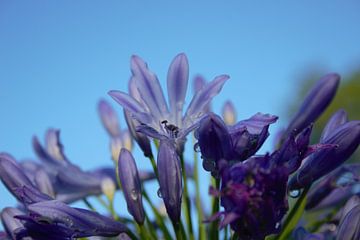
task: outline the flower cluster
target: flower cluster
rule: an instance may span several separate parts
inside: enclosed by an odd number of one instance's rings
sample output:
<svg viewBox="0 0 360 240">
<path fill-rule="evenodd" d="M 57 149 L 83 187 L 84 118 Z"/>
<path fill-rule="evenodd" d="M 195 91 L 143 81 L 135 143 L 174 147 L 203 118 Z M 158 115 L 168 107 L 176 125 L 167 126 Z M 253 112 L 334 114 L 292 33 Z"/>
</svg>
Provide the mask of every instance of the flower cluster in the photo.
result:
<svg viewBox="0 0 360 240">
<path fill-rule="evenodd" d="M 60 140 L 60 130 L 50 129 L 46 132 L 44 145 L 34 136 L 32 144 L 39 161 L 17 161 L 7 153 L 0 153 L 0 179 L 19 204 L 15 207 L 4 207 L 1 212 L 1 219 L 4 229 L 0 234 L 0 239 L 69 239 L 101 237 L 116 237 L 120 239 L 219 239 L 220 235 L 227 239 L 319 239 L 360 239 L 360 201 L 358 188 L 360 181 L 360 164 L 343 164 L 360 145 L 360 120 L 348 120 L 346 112 L 340 109 L 329 119 L 317 144 L 311 144 L 310 140 L 313 124 L 334 98 L 340 81 L 340 76 L 334 73 L 323 76 L 309 92 L 300 108 L 284 131 L 280 133 L 274 150 L 262 154 L 258 152 L 270 134 L 270 126 L 279 119 L 276 115 L 256 113 L 248 119 L 237 121 L 235 107 L 230 100 L 224 104 L 221 116 L 211 111 L 211 101 L 219 93 L 229 77 L 223 74 L 208 83 L 200 76 L 194 78 L 195 94 L 184 112 L 184 107 L 189 78 L 189 64 L 185 54 L 178 54 L 171 63 L 167 75 L 168 103 L 166 100 L 158 78 L 138 55 L 131 58 L 131 76 L 127 92 L 110 90 L 109 95 L 123 107 L 127 129 L 120 128 L 119 120 L 115 111 L 107 101 L 101 100 L 97 106 L 100 119 L 110 138 L 110 153 L 114 166 L 85 171 L 67 158 Z M 204 212 L 197 157 L 201 157 L 203 169 L 208 172 L 214 184 L 209 188 L 209 194 L 212 199 L 211 213 Z M 133 140 L 137 143 L 143 154 L 151 163 L 153 171 L 138 171 L 141 161 L 133 157 Z M 319 219 L 302 226 L 298 223 L 302 215 L 319 209 L 328 210 L 326 216 L 318 215 Z M 157 207 L 145 184 L 152 180 L 158 187 L 157 196 L 162 199 L 166 213 Z M 115 194 L 122 191 L 131 219 L 116 210 Z M 194 160 L 189 164 L 185 160 L 184 151 L 187 139 L 193 131 Z M 108 212 L 100 213 L 92 200 L 98 200 Z M 73 202 L 83 202 L 88 209 L 73 207 Z M 194 222 L 194 210 L 196 210 L 196 222 Z M 289 196 L 296 198 L 290 202 Z M 168 228 L 172 224 L 173 232 Z"/>
</svg>

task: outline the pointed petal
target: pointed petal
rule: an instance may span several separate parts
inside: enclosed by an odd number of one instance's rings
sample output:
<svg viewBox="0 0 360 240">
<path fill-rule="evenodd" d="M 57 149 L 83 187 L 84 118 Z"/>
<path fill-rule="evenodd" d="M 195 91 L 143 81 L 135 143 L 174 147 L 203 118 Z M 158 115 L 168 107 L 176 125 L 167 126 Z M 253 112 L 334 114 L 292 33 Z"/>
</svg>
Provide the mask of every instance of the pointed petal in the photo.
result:
<svg viewBox="0 0 360 240">
<path fill-rule="evenodd" d="M 200 91 L 195 94 L 185 114 L 184 120 L 185 124 L 188 124 L 193 121 L 197 118 L 201 116 L 205 112 L 204 110 L 208 104 L 209 104 L 213 97 L 217 95 L 221 90 L 225 82 L 229 79 L 229 75 L 221 75 L 217 77 L 213 80 L 213 81 L 204 86 Z"/>
<path fill-rule="evenodd" d="M 182 114 L 184 102 L 186 94 L 188 82 L 189 74 L 189 67 L 187 58 L 185 54 L 181 53 L 175 57 L 170 66 L 168 71 L 167 80 L 168 97 L 171 111 L 173 117 L 175 118 L 171 120 L 174 121 L 175 125 L 181 127 Z"/>
<path fill-rule="evenodd" d="M 60 141 L 60 131 L 55 129 L 50 128 L 50 129 L 47 130 L 45 138 L 46 148 L 47 153 L 53 158 L 59 161 L 67 161 L 67 159 L 65 155 L 63 150 L 64 148 L 61 142 Z"/>
<path fill-rule="evenodd" d="M 36 185 L 41 192 L 55 198 L 55 192 L 53 187 L 49 176 L 45 171 L 44 169 L 40 168 L 35 172 L 35 174 L 34 178 Z"/>
<path fill-rule="evenodd" d="M 109 134 L 114 137 L 115 136 L 119 136 L 120 134 L 120 130 L 118 118 L 116 113 L 108 102 L 104 100 L 100 100 L 98 104 L 98 112 L 101 119 L 103 125 Z"/>
<path fill-rule="evenodd" d="M 139 121 L 146 124 L 151 122 L 151 117 L 137 101 L 127 94 L 120 91 L 110 91 L 108 94 L 117 102 L 124 108 L 127 110 Z"/>
<path fill-rule="evenodd" d="M 168 110 L 162 89 L 156 75 L 149 70 L 146 63 L 138 56 L 132 56 L 131 61 L 131 68 L 134 78 L 137 87 L 141 96 L 145 103 L 149 108 L 154 117 L 158 118 L 157 120 L 161 121 L 167 116 Z"/>
<path fill-rule="evenodd" d="M 229 132 L 231 133 L 235 132 L 239 129 L 246 127 L 247 131 L 251 134 L 260 134 L 262 131 L 264 127 L 276 122 L 278 118 L 277 116 L 268 114 L 257 113 L 248 119 L 240 121 L 234 125 L 229 127 Z"/>
<path fill-rule="evenodd" d="M 331 116 L 323 130 L 321 135 L 320 142 L 322 142 L 326 141 L 326 138 L 339 126 L 347 122 L 348 118 L 347 117 L 347 113 L 342 109 L 339 110 Z"/>
<path fill-rule="evenodd" d="M 164 135 L 158 132 L 158 131 L 151 127 L 146 125 L 140 125 L 136 127 L 136 129 L 137 131 L 142 133 L 149 137 L 156 139 L 163 140 L 167 139 L 167 136 Z"/>
</svg>

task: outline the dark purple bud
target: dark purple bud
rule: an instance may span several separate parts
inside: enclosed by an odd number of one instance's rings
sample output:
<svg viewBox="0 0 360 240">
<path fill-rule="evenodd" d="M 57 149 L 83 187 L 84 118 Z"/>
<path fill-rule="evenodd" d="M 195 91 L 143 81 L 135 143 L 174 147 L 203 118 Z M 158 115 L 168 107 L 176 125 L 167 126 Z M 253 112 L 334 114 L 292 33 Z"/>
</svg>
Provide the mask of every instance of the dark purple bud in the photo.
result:
<svg viewBox="0 0 360 240">
<path fill-rule="evenodd" d="M 347 114 L 343 109 L 341 109 L 339 110 L 331 116 L 323 130 L 321 135 L 320 142 L 325 142 L 327 137 L 337 128 L 348 121 Z"/>
<path fill-rule="evenodd" d="M 180 163 L 180 159 L 176 151 L 175 146 L 170 142 L 165 140 L 161 140 L 160 144 L 157 161 L 157 165 L 159 176 L 159 181 L 160 187 L 159 192 L 163 200 L 168 214 L 173 223 L 178 223 L 180 220 L 181 209 L 182 189 L 182 184 Z"/>
<path fill-rule="evenodd" d="M 62 202 L 56 200 L 41 202 L 29 205 L 27 209 L 30 213 L 30 217 L 20 217 L 25 223 L 24 225 L 28 228 L 27 223 L 31 224 L 38 229 L 49 230 L 52 228 L 57 227 L 62 228 L 62 234 L 67 234 L 67 238 L 73 237 L 77 238 L 91 236 L 116 236 L 122 232 L 126 232 L 127 230 L 126 226 L 121 223 L 99 214 L 95 212 L 77 208 L 71 208 Z"/>
<path fill-rule="evenodd" d="M 352 208 L 346 215 L 339 225 L 339 229 L 337 235 L 337 240 L 349 240 L 360 239 L 360 204 L 358 204 Z"/>
<path fill-rule="evenodd" d="M 197 143 L 200 148 L 203 161 L 204 170 L 212 172 L 216 170 L 218 161 L 223 158 L 226 158 L 230 155 L 232 148 L 231 138 L 228 132 L 227 127 L 220 117 L 210 112 L 207 117 L 201 120 L 199 127 L 196 131 L 196 135 L 198 139 L 198 143 Z"/>
<path fill-rule="evenodd" d="M 140 125 L 140 124 L 136 119 L 132 118 L 130 113 L 128 111 L 124 110 L 124 114 L 127 125 L 131 135 L 135 140 L 136 141 L 146 157 L 148 157 L 152 156 L 152 153 L 150 141 L 148 137 L 144 134 L 140 132 L 136 131 L 136 127 Z"/>
<path fill-rule="evenodd" d="M 129 213 L 133 216 L 137 223 L 143 225 L 145 216 L 142 201 L 142 195 L 141 184 L 138 172 L 135 161 L 131 153 L 127 150 L 123 148 L 120 153 L 118 164 L 118 169 L 117 169 L 119 176 L 124 195 L 126 200 L 127 206 Z"/>
<path fill-rule="evenodd" d="M 331 73 L 324 76 L 312 87 L 302 104 L 300 108 L 293 118 L 288 127 L 284 136 L 285 137 L 294 131 L 297 133 L 301 132 L 301 131 L 316 120 L 320 116 L 330 103 L 334 97 L 339 84 L 340 79 L 339 75 L 335 73 Z"/>
<path fill-rule="evenodd" d="M 120 135 L 120 131 L 118 118 L 116 113 L 108 102 L 104 100 L 100 100 L 98 104 L 98 112 L 100 116 L 103 125 L 111 137 L 116 137 Z"/>
<path fill-rule="evenodd" d="M 233 125 L 236 121 L 236 111 L 234 106 L 232 102 L 227 100 L 223 106 L 222 111 L 222 116 L 224 120 L 224 122 L 228 125 Z"/>
<path fill-rule="evenodd" d="M 25 229 L 25 228 L 21 222 L 21 221 L 15 218 L 14 217 L 18 215 L 24 215 L 24 213 L 18 209 L 17 208 L 7 207 L 1 211 L 1 220 L 5 230 L 10 237 L 11 235 L 11 239 L 17 239 L 16 232 L 20 231 L 20 229 Z M 29 240 L 31 239 L 26 239 Z"/>
<path fill-rule="evenodd" d="M 304 163 L 296 173 L 290 180 L 289 185 L 290 190 L 302 188 L 310 184 L 328 173 L 336 168 L 349 158 L 359 145 L 360 141 L 360 121 L 350 121 L 340 126 L 331 133 L 325 140 L 324 144 L 336 144 L 338 147 L 335 148 L 323 149 L 309 156 L 304 162 Z"/>
<path fill-rule="evenodd" d="M 1 180 L 10 192 L 21 202 L 27 204 L 34 203 L 34 202 L 50 200 L 50 197 L 42 193 L 34 186 L 30 180 L 25 174 L 21 168 L 11 156 L 7 154 L 1 153 L 0 156 L 0 176 Z M 26 186 L 26 192 L 22 191 Z"/>
</svg>

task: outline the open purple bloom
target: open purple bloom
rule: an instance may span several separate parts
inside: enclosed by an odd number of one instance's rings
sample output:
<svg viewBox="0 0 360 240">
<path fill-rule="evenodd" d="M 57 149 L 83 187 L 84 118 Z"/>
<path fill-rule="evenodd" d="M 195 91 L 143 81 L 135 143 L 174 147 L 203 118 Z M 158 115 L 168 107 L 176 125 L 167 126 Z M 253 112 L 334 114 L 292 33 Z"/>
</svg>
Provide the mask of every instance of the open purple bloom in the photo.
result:
<svg viewBox="0 0 360 240">
<path fill-rule="evenodd" d="M 334 144 L 338 146 L 336 148 L 324 149 L 314 153 L 304 160 L 304 164 L 299 168 L 294 176 L 290 179 L 289 186 L 290 190 L 305 187 L 336 168 L 351 156 L 352 154 L 357 148 L 360 143 L 360 121 L 351 121 L 340 125 L 329 134 L 323 141 L 324 144 Z"/>
<path fill-rule="evenodd" d="M 137 56 L 132 56 L 131 61 L 132 80 L 134 82 L 139 95 L 138 99 L 123 92 L 119 91 L 110 91 L 109 94 L 121 105 L 130 113 L 130 115 L 142 124 L 138 126 L 138 131 L 142 132 L 148 136 L 158 139 L 170 139 L 175 141 L 177 145 L 177 149 L 181 151 L 186 135 L 194 129 L 205 112 L 205 109 L 213 97 L 219 93 L 224 83 L 229 77 L 225 75 L 218 76 L 211 82 L 206 85 L 194 95 L 185 113 L 183 115 L 183 108 L 187 89 L 189 69 L 187 57 L 183 54 L 179 54 L 173 60 L 169 68 L 167 80 L 167 84 L 169 103 L 170 108 L 168 108 L 162 89 L 156 75 L 149 70 L 146 63 L 142 59 Z"/>
<path fill-rule="evenodd" d="M 118 169 L 117 169 L 123 192 L 126 200 L 127 206 L 129 213 L 133 216 L 137 223 L 142 224 L 144 223 L 145 216 L 142 201 L 142 195 L 141 184 L 138 172 L 135 161 L 131 153 L 127 149 L 122 149 L 119 156 L 118 165 Z"/>
<path fill-rule="evenodd" d="M 163 200 L 168 214 L 173 223 L 178 223 L 180 220 L 181 209 L 182 189 L 182 184 L 180 163 L 180 159 L 177 153 L 174 145 L 170 142 L 165 140 L 166 141 L 160 141 L 160 145 L 158 154 L 157 163 L 158 170 L 159 176 L 159 181 L 160 187 L 159 192 Z"/>
<path fill-rule="evenodd" d="M 273 123 L 277 120 L 277 117 L 271 115 L 258 113 L 248 119 L 240 121 L 228 127 L 220 117 L 212 113 L 210 113 L 207 117 L 203 118 L 200 123 L 198 128 L 195 133 L 195 137 L 199 140 L 195 147 L 199 146 L 203 160 L 203 165 L 204 169 L 211 172 L 216 176 L 218 169 L 218 163 L 222 158 L 230 162 L 237 162 L 245 160 L 257 152 L 269 135 L 268 130 L 269 125 Z"/>
<path fill-rule="evenodd" d="M 335 73 L 331 73 L 324 76 L 313 86 L 304 100 L 298 111 L 292 119 L 284 135 L 284 139 L 293 132 L 298 133 L 311 124 L 320 116 L 330 103 L 334 97 L 339 84 L 340 79 L 339 75 Z"/>
<path fill-rule="evenodd" d="M 221 199 L 221 204 L 224 208 L 224 212 L 219 214 L 224 216 L 220 223 L 220 227 L 230 224 L 231 228 L 236 232 L 244 239 L 262 239 L 267 235 L 278 232 L 281 220 L 288 208 L 287 197 L 287 183 L 288 175 L 285 167 L 277 166 L 271 164 L 269 155 L 253 157 L 243 162 L 238 163 L 229 168 L 222 169 L 221 176 L 222 183 L 221 190 L 218 194 Z"/>
</svg>

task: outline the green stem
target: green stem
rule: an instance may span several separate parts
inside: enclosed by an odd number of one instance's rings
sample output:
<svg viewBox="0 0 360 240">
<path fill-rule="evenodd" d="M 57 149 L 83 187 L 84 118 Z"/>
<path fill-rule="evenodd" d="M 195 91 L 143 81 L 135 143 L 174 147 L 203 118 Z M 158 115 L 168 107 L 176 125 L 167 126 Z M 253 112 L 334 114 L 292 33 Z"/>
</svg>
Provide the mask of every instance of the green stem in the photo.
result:
<svg viewBox="0 0 360 240">
<path fill-rule="evenodd" d="M 303 202 L 306 201 L 306 196 L 311 186 L 310 185 L 306 187 L 305 187 L 300 196 L 291 210 L 287 216 L 282 229 L 281 233 L 274 238 L 277 240 L 283 240 L 287 239 L 289 232 L 293 229 L 288 229 L 289 225 L 296 214 L 301 205 L 305 203 Z M 297 223 L 291 223 L 295 225 Z"/>
<path fill-rule="evenodd" d="M 93 205 L 86 199 L 88 198 L 84 198 L 82 199 L 84 203 L 90 210 L 95 211 L 97 210 L 93 207 Z"/>
<path fill-rule="evenodd" d="M 155 216 L 156 222 L 159 226 L 160 228 L 163 232 L 164 236 L 166 240 L 170 240 L 172 239 L 171 235 L 168 230 L 164 222 L 164 220 L 161 215 L 156 208 L 149 197 L 146 191 L 144 189 L 143 191 L 143 195 L 145 200 L 147 201 Z"/>
<path fill-rule="evenodd" d="M 199 240 L 203 240 L 207 239 L 205 226 L 204 225 L 203 223 L 204 217 L 203 209 L 201 203 L 200 184 L 199 180 L 198 165 L 199 163 L 198 158 L 198 154 L 195 150 L 194 152 L 194 171 L 193 176 L 195 184 L 196 198 L 196 206 L 198 213 L 198 228 L 199 226 L 198 238 Z M 193 136 L 193 142 L 195 145 L 195 139 Z"/>
<path fill-rule="evenodd" d="M 127 229 L 126 234 L 133 240 L 138 240 L 138 238 L 132 231 L 128 230 Z"/>
<path fill-rule="evenodd" d="M 215 221 L 213 221 L 210 225 L 210 239 L 213 240 L 218 240 L 219 238 L 218 223 L 219 221 L 217 220 Z M 212 211 L 212 215 L 213 215 L 218 212 L 219 212 L 219 199 L 216 195 L 213 199 Z M 216 190 L 218 190 L 220 186 L 220 179 L 215 179 L 215 186 Z"/>
<path fill-rule="evenodd" d="M 155 160 L 153 155 L 152 154 L 149 158 L 153 169 L 155 173 L 157 179 L 159 179 L 158 176 L 158 171 Z"/>
<path fill-rule="evenodd" d="M 191 206 L 188 189 L 187 178 L 186 174 L 185 163 L 183 155 L 180 158 L 181 162 L 182 174 L 184 185 L 184 200 L 185 214 L 187 226 L 188 227 L 189 237 L 190 240 L 194 240 L 194 236 L 192 223 L 191 212 Z"/>
<path fill-rule="evenodd" d="M 146 212 L 145 211 L 145 215 L 146 223 L 147 225 L 151 236 L 153 240 L 154 240 L 158 239 L 155 228 L 154 227 Z"/>
<path fill-rule="evenodd" d="M 181 229 L 180 223 L 173 223 L 173 227 L 175 232 L 176 238 L 178 240 L 183 240 Z"/>
</svg>

